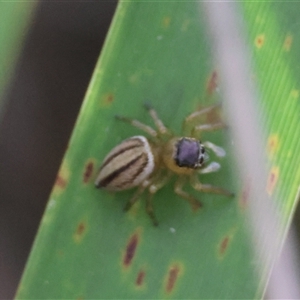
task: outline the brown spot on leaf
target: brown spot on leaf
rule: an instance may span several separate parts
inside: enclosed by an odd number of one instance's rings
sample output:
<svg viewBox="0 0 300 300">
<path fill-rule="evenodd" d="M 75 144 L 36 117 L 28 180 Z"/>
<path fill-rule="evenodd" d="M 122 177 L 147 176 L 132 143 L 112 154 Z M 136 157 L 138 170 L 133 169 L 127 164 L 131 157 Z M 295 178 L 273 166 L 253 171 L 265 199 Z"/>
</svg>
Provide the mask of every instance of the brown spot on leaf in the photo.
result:
<svg viewBox="0 0 300 300">
<path fill-rule="evenodd" d="M 82 221 L 80 222 L 79 222 L 77 226 L 73 237 L 74 237 L 75 242 L 78 243 L 81 241 L 86 232 L 86 226 L 87 228 L 86 222 Z"/>
<path fill-rule="evenodd" d="M 265 39 L 265 35 L 263 34 L 258 35 L 255 39 L 255 46 L 259 49 L 264 45 Z"/>
<path fill-rule="evenodd" d="M 224 237 L 220 244 L 220 245 L 219 251 L 221 255 L 222 257 L 227 249 L 230 238 L 227 236 L 225 237 Z"/>
<path fill-rule="evenodd" d="M 54 194 L 59 194 L 63 192 L 67 186 L 70 176 L 69 167 L 68 169 L 66 160 L 64 160 L 62 165 L 61 166 L 55 181 L 53 191 Z"/>
<path fill-rule="evenodd" d="M 169 27 L 171 22 L 171 18 L 169 17 L 164 17 L 163 20 L 163 26 L 164 28 L 168 28 Z"/>
<path fill-rule="evenodd" d="M 290 50 L 292 43 L 293 39 L 292 35 L 288 34 L 285 39 L 284 42 L 283 47 L 285 51 L 290 51 Z"/>
<path fill-rule="evenodd" d="M 175 265 L 171 266 L 169 270 L 167 275 L 166 286 L 166 291 L 167 293 L 171 293 L 172 292 L 174 288 L 181 270 L 179 266 L 180 265 L 174 264 Z"/>
<path fill-rule="evenodd" d="M 217 82 L 218 76 L 216 71 L 213 71 L 208 80 L 206 90 L 207 88 L 207 93 L 208 95 L 212 95 L 215 91 L 218 85 Z"/>
<path fill-rule="evenodd" d="M 58 175 L 55 182 L 55 186 L 60 187 L 58 188 L 64 189 L 66 187 L 67 183 L 67 182 L 59 173 Z"/>
<path fill-rule="evenodd" d="M 82 235 L 85 230 L 85 224 L 82 222 L 81 221 L 77 227 L 76 234 L 78 235 Z"/>
<path fill-rule="evenodd" d="M 270 158 L 273 158 L 276 153 L 278 152 L 279 148 L 279 143 L 280 143 L 278 134 L 276 133 L 274 133 L 270 135 L 267 142 L 267 152 Z"/>
<path fill-rule="evenodd" d="M 139 237 L 137 233 L 134 233 L 130 238 L 127 244 L 125 252 L 123 259 L 123 263 L 126 268 L 129 267 L 134 257 L 137 247 L 139 241 Z"/>
<path fill-rule="evenodd" d="M 238 228 L 234 227 L 229 230 L 229 232 L 224 236 L 223 236 L 218 246 L 218 250 L 217 248 L 218 253 L 218 257 L 221 259 L 223 259 L 228 250 L 229 247 L 232 241 L 234 235 L 235 235 L 237 229 Z"/>
<path fill-rule="evenodd" d="M 114 95 L 111 93 L 109 93 L 105 95 L 104 98 L 104 102 L 107 104 L 111 104 L 112 103 L 114 99 Z"/>
<path fill-rule="evenodd" d="M 275 187 L 276 187 L 279 176 L 279 168 L 277 166 L 273 166 L 270 172 L 268 177 L 266 190 L 269 195 L 272 195 Z"/>
<path fill-rule="evenodd" d="M 144 270 L 140 270 L 137 276 L 136 281 L 136 285 L 138 286 L 142 286 L 144 282 L 145 276 L 146 274 Z"/>
<path fill-rule="evenodd" d="M 85 183 L 89 182 L 90 179 L 94 169 L 94 163 L 90 161 L 85 165 L 85 168 L 83 176 L 83 182 Z"/>
</svg>

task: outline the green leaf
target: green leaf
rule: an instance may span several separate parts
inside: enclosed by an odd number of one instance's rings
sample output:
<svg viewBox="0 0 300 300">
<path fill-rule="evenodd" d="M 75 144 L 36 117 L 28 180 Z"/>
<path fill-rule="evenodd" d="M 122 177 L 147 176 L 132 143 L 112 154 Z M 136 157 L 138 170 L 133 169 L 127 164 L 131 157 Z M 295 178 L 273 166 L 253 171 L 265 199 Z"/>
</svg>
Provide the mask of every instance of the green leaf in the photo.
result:
<svg viewBox="0 0 300 300">
<path fill-rule="evenodd" d="M 143 107 L 144 102 L 151 103 L 165 124 L 179 136 L 183 119 L 197 108 L 214 104 L 222 98 L 222 91 L 216 90 L 217 68 L 211 58 L 208 39 L 203 22 L 204 17 L 196 2 L 120 2 L 99 61 L 97 65 L 67 151 L 59 173 L 17 294 L 17 298 L 135 299 L 175 298 L 180 299 L 235 299 L 261 297 L 266 278 L 256 277 L 255 263 L 245 217 L 247 206 L 247 186 L 242 186 L 235 170 L 235 164 L 228 133 L 221 131 L 203 135 L 203 139 L 207 139 L 226 148 L 228 155 L 221 162 L 222 168 L 218 173 L 201 175 L 202 183 L 209 183 L 229 189 L 237 194 L 234 198 L 195 192 L 190 186 L 185 189 L 202 201 L 203 208 L 194 213 L 189 205 L 174 193 L 174 181 L 169 184 L 156 194 L 154 200 L 155 212 L 160 223 L 158 228 L 153 226 L 145 211 L 145 194 L 128 214 L 121 211 L 134 191 L 119 192 L 114 194 L 95 189 L 93 182 L 102 160 L 110 150 L 124 139 L 141 133 L 138 129 L 118 121 L 113 116 L 118 114 L 137 119 L 152 126 L 151 119 Z M 294 62 L 299 45 L 287 45 L 291 35 L 291 42 L 299 31 L 292 21 L 283 27 L 279 16 L 285 13 L 282 9 L 283 4 L 253 3 L 244 2 L 242 7 L 246 24 L 249 31 L 249 44 L 253 52 L 254 75 L 262 94 L 262 113 L 266 120 L 264 129 L 269 133 L 269 139 L 265 144 L 271 161 L 270 178 L 265 184 L 270 194 L 277 193 L 281 195 L 282 226 L 285 230 L 289 224 L 295 205 L 296 193 L 299 183 L 299 156 L 296 151 L 299 141 L 288 131 L 291 127 L 299 132 L 299 109 L 297 77 Z M 276 115 L 277 108 L 283 120 Z"/>
<path fill-rule="evenodd" d="M 262 96 L 262 107 L 265 125 L 265 130 L 268 134 L 268 139 L 266 142 L 266 149 L 269 157 L 270 167 L 269 180 L 267 188 L 270 195 L 276 193 L 281 201 L 279 207 L 282 213 L 283 224 L 289 224 L 297 203 L 297 191 L 299 187 L 300 171 L 298 167 L 300 162 L 300 157 L 298 151 L 300 143 L 300 130 L 299 83 L 300 73 L 296 65 L 298 52 L 300 45 L 298 41 L 300 24 L 297 24 L 297 18 L 295 12 L 299 11 L 299 3 L 293 3 L 286 5 L 282 3 L 265 3 L 261 5 L 257 5 L 245 3 L 244 8 L 245 16 L 247 16 L 247 22 L 256 25 L 249 29 L 249 35 L 252 45 L 255 64 L 255 78 Z"/>
<path fill-rule="evenodd" d="M 23 39 L 26 35 L 30 18 L 35 7 L 37 3 L 31 2 L 9 2 L 1 1 L 0 4 L 0 75 L 0 117 L 2 112 L 4 102 L 3 97 L 8 85 L 14 70 L 15 65 L 17 58 L 21 51 Z"/>
</svg>

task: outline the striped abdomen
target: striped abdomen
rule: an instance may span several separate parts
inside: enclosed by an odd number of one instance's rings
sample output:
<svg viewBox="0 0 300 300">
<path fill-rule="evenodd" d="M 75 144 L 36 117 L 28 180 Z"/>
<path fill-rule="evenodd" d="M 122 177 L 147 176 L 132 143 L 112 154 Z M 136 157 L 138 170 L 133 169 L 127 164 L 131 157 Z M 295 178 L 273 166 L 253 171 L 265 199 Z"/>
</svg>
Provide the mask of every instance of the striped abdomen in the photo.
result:
<svg viewBox="0 0 300 300">
<path fill-rule="evenodd" d="M 103 188 L 113 191 L 125 190 L 139 185 L 154 171 L 154 158 L 148 140 L 142 136 L 135 136 L 125 140 L 120 144 L 111 150 L 104 160 L 100 168 L 100 170 L 95 182 L 96 187 Z"/>
</svg>

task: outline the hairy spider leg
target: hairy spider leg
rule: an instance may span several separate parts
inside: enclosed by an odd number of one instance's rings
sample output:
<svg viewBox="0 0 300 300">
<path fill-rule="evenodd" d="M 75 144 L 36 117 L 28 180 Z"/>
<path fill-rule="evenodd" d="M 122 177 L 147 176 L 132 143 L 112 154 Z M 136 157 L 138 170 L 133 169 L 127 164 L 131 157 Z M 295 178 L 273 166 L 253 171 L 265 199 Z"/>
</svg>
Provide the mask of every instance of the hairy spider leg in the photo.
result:
<svg viewBox="0 0 300 300">
<path fill-rule="evenodd" d="M 144 105 L 154 122 L 158 130 L 161 135 L 171 135 L 168 129 L 167 128 L 158 116 L 158 115 L 156 111 L 150 104 L 147 103 Z"/>
<path fill-rule="evenodd" d="M 133 205 L 137 202 L 144 191 L 148 188 L 149 194 L 146 199 L 146 211 L 147 213 L 150 217 L 155 227 L 159 224 L 154 213 L 153 204 L 153 195 L 166 184 L 169 180 L 171 176 L 171 173 L 163 174 L 160 172 L 153 178 L 140 185 L 136 192 L 134 193 L 133 197 L 129 199 L 129 200 L 124 208 L 124 212 L 130 210 Z"/>
<path fill-rule="evenodd" d="M 172 173 L 171 172 L 167 172 L 164 170 L 159 172 L 153 177 L 153 178 L 148 186 L 148 189 L 150 194 L 154 194 L 160 189 L 167 184 L 170 179 L 172 175 Z"/>
<path fill-rule="evenodd" d="M 208 165 L 198 170 L 198 174 L 204 174 L 211 173 L 219 171 L 219 170 L 221 167 L 219 163 L 212 161 L 214 162 L 212 162 Z"/>
<path fill-rule="evenodd" d="M 157 138 L 157 132 L 151 127 L 137 120 L 128 118 L 123 116 L 117 115 L 116 114 L 116 119 L 117 119 L 130 124 L 135 127 L 147 133 L 151 136 Z"/>
<path fill-rule="evenodd" d="M 231 192 L 225 189 L 208 184 L 202 184 L 199 180 L 197 174 L 192 174 L 195 176 L 191 176 L 191 184 L 194 189 L 198 191 L 208 193 L 219 194 L 229 197 L 231 197 L 235 195 Z"/>
<path fill-rule="evenodd" d="M 224 157 L 226 156 L 226 152 L 222 147 L 218 146 L 211 142 L 207 141 L 202 143 L 204 144 L 203 145 L 207 148 L 213 151 L 216 156 L 219 157 Z"/>
<path fill-rule="evenodd" d="M 183 186 L 185 182 L 185 176 L 182 176 L 176 181 L 174 189 L 175 193 L 188 202 L 191 206 L 194 211 L 202 207 L 202 203 L 191 195 L 184 191 L 183 190 Z"/>
<path fill-rule="evenodd" d="M 143 184 L 139 186 L 139 187 L 132 197 L 129 199 L 124 208 L 124 211 L 126 211 L 130 210 L 133 205 L 138 201 L 141 195 L 147 187 L 147 184 Z"/>
<path fill-rule="evenodd" d="M 153 207 L 153 195 L 160 189 L 167 184 L 167 183 L 171 177 L 171 173 L 169 172 L 166 174 L 161 173 L 163 172 L 159 172 L 153 179 L 151 184 L 148 187 L 149 194 L 146 201 L 146 211 L 152 221 L 154 226 L 158 226 L 158 222 L 155 215 Z"/>
<path fill-rule="evenodd" d="M 186 123 L 191 122 L 200 117 L 211 112 L 212 111 L 220 107 L 222 105 L 218 104 L 216 104 L 214 105 L 200 109 L 200 110 L 195 111 L 189 115 L 184 119 L 184 123 Z"/>
<path fill-rule="evenodd" d="M 196 120 L 203 116 L 207 114 L 220 107 L 220 103 L 215 105 L 201 109 L 192 113 L 184 119 L 182 127 L 183 127 L 183 131 L 188 134 L 191 134 L 191 136 L 197 138 L 200 133 L 204 131 L 212 131 L 221 129 L 227 126 L 222 122 L 207 123 L 198 125 L 193 125 L 193 122 L 198 121 Z M 187 127 L 190 126 L 190 129 Z"/>
<path fill-rule="evenodd" d="M 152 221 L 152 222 L 154 226 L 158 226 L 158 222 L 154 212 L 153 205 L 153 194 L 151 194 L 149 193 L 146 199 L 146 211 Z"/>
<path fill-rule="evenodd" d="M 216 122 L 218 123 L 208 123 L 194 126 L 191 131 L 191 135 L 194 137 L 200 136 L 199 135 L 203 132 L 209 132 L 219 130 L 227 127 L 224 123 L 220 122 Z"/>
</svg>

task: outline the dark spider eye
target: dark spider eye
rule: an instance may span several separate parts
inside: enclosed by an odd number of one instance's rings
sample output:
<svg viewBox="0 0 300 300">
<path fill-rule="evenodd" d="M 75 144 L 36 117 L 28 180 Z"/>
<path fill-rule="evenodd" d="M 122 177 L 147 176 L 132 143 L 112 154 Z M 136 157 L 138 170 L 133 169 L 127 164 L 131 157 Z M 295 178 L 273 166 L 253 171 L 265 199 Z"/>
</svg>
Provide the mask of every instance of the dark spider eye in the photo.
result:
<svg viewBox="0 0 300 300">
<path fill-rule="evenodd" d="M 197 140 L 185 138 L 181 138 L 177 144 L 177 150 L 175 160 L 177 165 L 180 167 L 196 168 L 200 164 L 203 162 L 203 158 L 201 154 L 199 158 L 200 149 L 202 153 L 202 151 L 201 146 L 199 142 Z M 202 157 L 202 161 L 201 163 L 201 159 Z"/>
<path fill-rule="evenodd" d="M 199 160 L 200 165 L 202 165 L 204 161 L 204 157 L 202 155 Z"/>
</svg>

